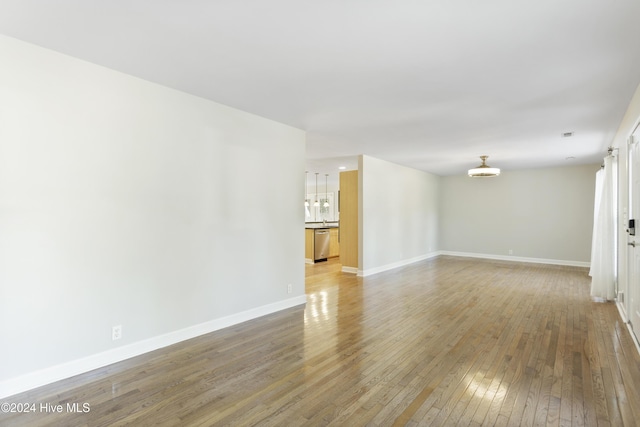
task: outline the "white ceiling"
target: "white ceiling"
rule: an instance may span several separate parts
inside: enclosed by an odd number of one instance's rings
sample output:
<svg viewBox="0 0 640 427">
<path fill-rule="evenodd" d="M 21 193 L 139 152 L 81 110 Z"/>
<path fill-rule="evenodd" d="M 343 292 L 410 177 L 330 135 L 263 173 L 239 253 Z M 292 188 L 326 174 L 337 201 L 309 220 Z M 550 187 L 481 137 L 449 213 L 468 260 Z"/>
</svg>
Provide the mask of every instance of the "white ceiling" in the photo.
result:
<svg viewBox="0 0 640 427">
<path fill-rule="evenodd" d="M 357 167 L 357 154 L 365 154 L 441 175 L 461 174 L 480 163 L 478 155 L 489 154 L 488 164 L 508 170 L 601 162 L 640 80 L 640 1 L 636 0 L 393 0 L 13 0 L 0 0 L 0 33 L 307 130 L 308 171 L 334 174 L 338 165 Z M 561 138 L 563 132 L 575 132 L 572 138 Z"/>
</svg>

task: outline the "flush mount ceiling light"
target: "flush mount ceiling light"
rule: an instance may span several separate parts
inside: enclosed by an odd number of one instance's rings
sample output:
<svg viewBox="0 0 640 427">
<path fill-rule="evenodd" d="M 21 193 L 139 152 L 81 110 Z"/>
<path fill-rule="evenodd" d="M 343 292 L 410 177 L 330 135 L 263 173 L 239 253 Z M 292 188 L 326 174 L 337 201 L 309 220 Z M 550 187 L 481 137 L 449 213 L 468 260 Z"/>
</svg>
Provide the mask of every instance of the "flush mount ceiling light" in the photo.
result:
<svg viewBox="0 0 640 427">
<path fill-rule="evenodd" d="M 500 175 L 500 169 L 491 167 L 486 164 L 486 159 L 489 157 L 485 155 L 480 157 L 482 161 L 482 164 L 472 169 L 467 170 L 470 177 L 494 177 Z"/>
</svg>

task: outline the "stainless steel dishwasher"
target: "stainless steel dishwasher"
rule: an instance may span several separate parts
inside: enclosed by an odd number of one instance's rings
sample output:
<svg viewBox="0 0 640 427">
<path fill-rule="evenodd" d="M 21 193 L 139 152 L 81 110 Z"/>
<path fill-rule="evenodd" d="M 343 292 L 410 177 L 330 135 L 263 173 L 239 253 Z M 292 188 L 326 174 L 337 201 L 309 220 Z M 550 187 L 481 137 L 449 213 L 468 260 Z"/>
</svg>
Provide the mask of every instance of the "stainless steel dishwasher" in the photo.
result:
<svg viewBox="0 0 640 427">
<path fill-rule="evenodd" d="M 316 229 L 314 234 L 314 262 L 322 261 L 326 261 L 328 257 L 329 253 L 330 243 L 330 233 L 328 229 Z"/>
</svg>

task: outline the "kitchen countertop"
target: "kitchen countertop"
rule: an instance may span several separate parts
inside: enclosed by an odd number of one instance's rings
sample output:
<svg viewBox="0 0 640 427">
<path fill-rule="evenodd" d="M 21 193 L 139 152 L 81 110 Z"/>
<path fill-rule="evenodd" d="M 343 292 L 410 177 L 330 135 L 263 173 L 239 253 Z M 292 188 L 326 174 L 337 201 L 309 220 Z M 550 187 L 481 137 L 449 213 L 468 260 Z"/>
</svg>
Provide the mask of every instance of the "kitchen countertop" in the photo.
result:
<svg viewBox="0 0 640 427">
<path fill-rule="evenodd" d="M 322 229 L 333 228 L 337 228 L 339 227 L 339 223 L 335 222 L 329 222 L 325 224 L 321 223 L 305 223 L 305 228 L 308 229 Z"/>
</svg>

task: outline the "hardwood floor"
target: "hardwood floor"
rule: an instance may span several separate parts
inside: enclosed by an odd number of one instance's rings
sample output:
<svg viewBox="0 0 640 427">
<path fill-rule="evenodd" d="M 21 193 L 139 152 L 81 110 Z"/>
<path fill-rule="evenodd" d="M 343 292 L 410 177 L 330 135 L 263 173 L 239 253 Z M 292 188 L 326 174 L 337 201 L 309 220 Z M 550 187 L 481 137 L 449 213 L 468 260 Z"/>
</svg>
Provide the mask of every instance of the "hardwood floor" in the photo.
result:
<svg viewBox="0 0 640 427">
<path fill-rule="evenodd" d="M 578 426 L 637 426 L 640 419 L 640 357 L 613 303 L 591 302 L 587 269 L 447 257 L 441 257 L 365 278 L 340 273 L 338 261 L 306 266 L 308 304 L 225 329 L 4 400 L 10 402 L 64 405 L 63 414 L 37 412 L 32 414 L 0 414 L 1 426 L 79 425 L 98 426 L 142 425 L 233 426 L 262 425 L 499 426 L 569 425 Z M 86 413 L 67 413 L 66 404 L 91 407 Z"/>
</svg>

